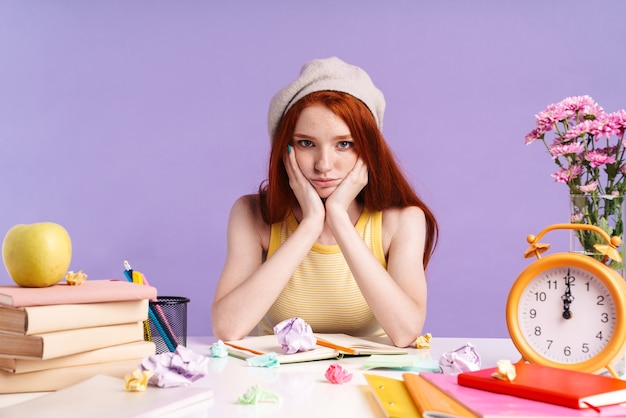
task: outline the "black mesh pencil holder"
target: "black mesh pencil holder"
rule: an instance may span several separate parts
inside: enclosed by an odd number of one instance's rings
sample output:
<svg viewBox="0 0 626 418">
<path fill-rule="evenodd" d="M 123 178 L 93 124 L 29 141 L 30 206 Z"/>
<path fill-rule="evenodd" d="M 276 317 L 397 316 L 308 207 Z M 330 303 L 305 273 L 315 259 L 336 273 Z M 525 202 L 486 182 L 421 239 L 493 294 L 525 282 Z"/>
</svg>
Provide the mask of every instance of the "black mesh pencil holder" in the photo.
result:
<svg viewBox="0 0 626 418">
<path fill-rule="evenodd" d="M 149 315 L 148 320 L 150 329 L 149 333 L 145 333 L 145 339 L 153 341 L 156 346 L 156 353 L 173 352 L 179 344 L 186 347 L 187 333 L 187 305 L 191 300 L 185 297 L 167 296 L 159 296 L 154 300 L 149 300 Z"/>
</svg>

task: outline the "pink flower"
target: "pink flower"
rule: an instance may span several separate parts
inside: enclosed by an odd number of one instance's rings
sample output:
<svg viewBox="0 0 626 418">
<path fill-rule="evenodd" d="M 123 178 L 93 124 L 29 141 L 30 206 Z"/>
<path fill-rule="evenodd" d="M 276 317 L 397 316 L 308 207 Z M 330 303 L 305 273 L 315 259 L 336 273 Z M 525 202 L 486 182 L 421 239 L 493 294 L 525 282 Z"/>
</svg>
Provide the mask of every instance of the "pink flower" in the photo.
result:
<svg viewBox="0 0 626 418">
<path fill-rule="evenodd" d="M 542 132 L 545 133 L 554 129 L 557 122 L 562 122 L 568 120 L 574 121 L 577 118 L 579 123 L 583 118 L 592 116 L 592 119 L 604 112 L 602 108 L 594 102 L 590 96 L 580 96 L 568 97 L 558 103 L 549 105 L 546 109 L 535 115 L 537 129 Z"/>
<path fill-rule="evenodd" d="M 562 169 L 553 174 L 552 175 L 556 182 L 566 183 L 579 176 L 582 174 L 582 168 L 577 165 L 570 166 L 572 167 Z"/>
<path fill-rule="evenodd" d="M 580 212 L 576 212 L 570 215 L 570 222 L 573 223 L 580 223 L 583 218 L 583 214 Z"/>
<path fill-rule="evenodd" d="M 577 154 L 583 150 L 584 146 L 580 143 L 575 142 L 571 143 L 562 145 L 554 145 L 550 147 L 549 151 L 553 159 L 557 158 L 557 157 L 569 154 Z"/>
<path fill-rule="evenodd" d="M 588 95 L 581 96 L 575 96 L 566 98 L 559 103 L 567 111 L 574 113 L 579 112 L 585 115 L 592 115 L 596 116 L 602 113 L 603 109 Z"/>
<path fill-rule="evenodd" d="M 626 193 L 626 119 L 626 110 L 623 109 L 609 114 L 588 95 L 567 97 L 557 103 L 551 104 L 535 115 L 535 129 L 524 136 L 525 143 L 542 142 L 552 159 L 558 166 L 557 171 L 551 175 L 557 182 L 566 183 L 570 191 L 574 193 L 578 192 L 605 195 L 616 191 L 620 194 Z"/>
<path fill-rule="evenodd" d="M 572 127 L 563 135 L 562 140 L 567 141 L 573 140 L 586 134 L 592 133 L 594 121 L 590 120 L 585 120 L 576 125 Z"/>
<path fill-rule="evenodd" d="M 327 380 L 334 384 L 342 384 L 348 382 L 352 379 L 353 375 L 350 373 L 339 364 L 337 363 L 332 363 L 329 367 L 325 373 L 325 376 Z"/>
<path fill-rule="evenodd" d="M 584 156 L 585 160 L 589 161 L 591 166 L 595 168 L 596 167 L 606 164 L 610 164 L 615 163 L 615 155 L 607 155 L 606 150 L 597 150 L 595 151 L 591 151 Z"/>
<path fill-rule="evenodd" d="M 587 192 L 592 192 L 596 190 L 598 185 L 599 184 L 595 181 L 594 181 L 584 185 L 582 185 L 578 187 L 579 190 L 586 193 Z"/>
<path fill-rule="evenodd" d="M 616 119 L 606 116 L 604 116 L 595 120 L 591 121 L 590 128 L 590 132 L 594 135 L 596 140 L 598 140 L 602 137 L 609 138 L 613 135 L 617 135 L 620 130 Z"/>
<path fill-rule="evenodd" d="M 532 143 L 538 139 L 545 135 L 546 131 L 537 128 L 532 131 L 526 135 L 525 140 L 525 144 L 527 145 Z"/>
<path fill-rule="evenodd" d="M 558 113 L 557 109 L 551 108 L 546 109 L 546 110 L 535 115 L 537 130 L 545 133 L 550 131 L 554 128 L 555 122 L 557 122 L 562 115 Z"/>
<path fill-rule="evenodd" d="M 622 109 L 622 110 L 612 113 L 607 116 L 618 131 L 618 135 L 623 136 L 626 129 L 626 110 Z"/>
</svg>

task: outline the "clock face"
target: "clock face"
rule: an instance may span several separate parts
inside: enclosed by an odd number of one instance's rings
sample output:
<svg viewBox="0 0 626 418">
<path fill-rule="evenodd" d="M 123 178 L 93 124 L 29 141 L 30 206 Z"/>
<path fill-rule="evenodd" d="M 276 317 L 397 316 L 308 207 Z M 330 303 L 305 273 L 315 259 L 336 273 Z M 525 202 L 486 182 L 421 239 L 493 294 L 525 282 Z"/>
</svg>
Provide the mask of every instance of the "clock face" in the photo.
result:
<svg viewBox="0 0 626 418">
<path fill-rule="evenodd" d="M 530 279 L 519 295 L 519 303 L 517 307 L 517 319 L 521 336 L 529 347 L 538 355 L 553 362 L 564 365 L 582 363 L 597 356 L 607 348 L 616 330 L 618 320 L 615 300 L 609 289 L 597 276 L 582 268 L 575 266 L 556 266 L 542 271 Z"/>
</svg>

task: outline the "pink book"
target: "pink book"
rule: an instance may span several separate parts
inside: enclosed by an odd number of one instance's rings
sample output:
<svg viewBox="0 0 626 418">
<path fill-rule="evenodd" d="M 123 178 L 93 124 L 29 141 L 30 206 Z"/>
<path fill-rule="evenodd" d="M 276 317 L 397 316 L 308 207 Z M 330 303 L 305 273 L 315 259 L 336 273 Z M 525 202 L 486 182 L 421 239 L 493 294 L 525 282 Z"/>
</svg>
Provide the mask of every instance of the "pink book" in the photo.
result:
<svg viewBox="0 0 626 418">
<path fill-rule="evenodd" d="M 620 405 L 601 407 L 599 413 L 593 409 L 575 409 L 543 402 L 535 401 L 508 395 L 462 386 L 457 383 L 457 376 L 425 372 L 421 372 L 420 375 L 439 389 L 457 400 L 481 418 L 512 417 L 626 417 L 626 406 Z"/>
<path fill-rule="evenodd" d="M 21 307 L 51 305 L 108 302 L 157 298 L 157 288 L 145 285 L 138 285 L 127 281 L 115 280 L 87 280 L 82 285 L 72 286 L 65 283 L 42 288 L 29 288 L 12 285 L 0 286 L 0 304 L 15 307 Z"/>
</svg>

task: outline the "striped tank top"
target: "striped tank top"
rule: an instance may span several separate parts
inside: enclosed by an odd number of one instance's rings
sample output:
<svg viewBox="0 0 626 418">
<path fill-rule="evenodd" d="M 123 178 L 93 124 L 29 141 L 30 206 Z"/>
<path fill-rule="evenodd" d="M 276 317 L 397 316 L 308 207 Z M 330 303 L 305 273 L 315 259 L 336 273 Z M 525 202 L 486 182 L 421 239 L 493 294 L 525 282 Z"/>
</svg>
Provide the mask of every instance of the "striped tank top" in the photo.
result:
<svg viewBox="0 0 626 418">
<path fill-rule="evenodd" d="M 261 333 L 272 334 L 274 325 L 284 320 L 295 317 L 303 318 L 316 333 L 343 333 L 363 337 L 377 337 L 385 335 L 364 298 L 337 244 L 329 246 L 315 243 L 277 299 L 266 314 L 260 325 Z M 381 264 L 386 268 L 386 263 L 382 242 L 382 212 L 369 212 L 364 209 L 355 226 L 362 238 Z M 291 235 L 298 225 L 292 213 L 286 219 L 271 226 L 270 241 L 267 257 L 269 259 L 281 244 Z"/>
</svg>

